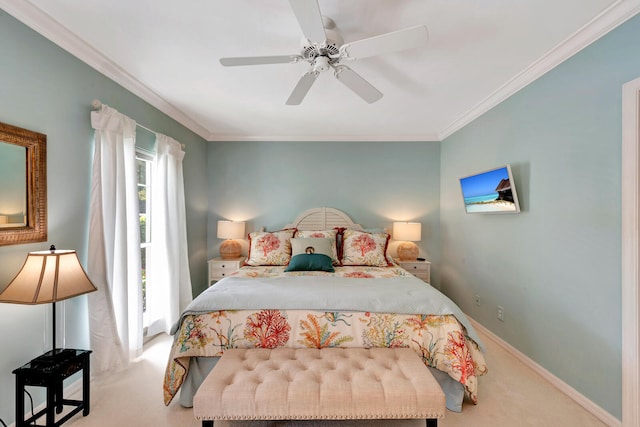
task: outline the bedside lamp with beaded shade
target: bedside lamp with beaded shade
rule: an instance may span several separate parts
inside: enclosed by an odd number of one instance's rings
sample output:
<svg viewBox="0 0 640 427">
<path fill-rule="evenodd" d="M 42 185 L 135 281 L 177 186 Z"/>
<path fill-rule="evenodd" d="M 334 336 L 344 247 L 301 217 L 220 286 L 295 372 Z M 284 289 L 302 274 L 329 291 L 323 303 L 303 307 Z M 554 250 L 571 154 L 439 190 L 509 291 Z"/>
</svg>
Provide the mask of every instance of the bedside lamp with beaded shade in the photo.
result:
<svg viewBox="0 0 640 427">
<path fill-rule="evenodd" d="M 409 222 L 395 222 L 393 225 L 393 239 L 403 242 L 398 245 L 397 250 L 398 258 L 402 261 L 415 261 L 419 254 L 419 249 L 414 242 L 421 240 L 421 223 Z"/>
<path fill-rule="evenodd" d="M 239 221 L 235 221 L 219 220 L 217 223 L 217 238 L 222 239 L 227 239 L 220 245 L 220 254 L 223 259 L 231 259 L 238 258 L 241 254 L 241 244 L 233 239 L 241 239 L 244 237 L 245 229 L 245 222 Z"/>
</svg>

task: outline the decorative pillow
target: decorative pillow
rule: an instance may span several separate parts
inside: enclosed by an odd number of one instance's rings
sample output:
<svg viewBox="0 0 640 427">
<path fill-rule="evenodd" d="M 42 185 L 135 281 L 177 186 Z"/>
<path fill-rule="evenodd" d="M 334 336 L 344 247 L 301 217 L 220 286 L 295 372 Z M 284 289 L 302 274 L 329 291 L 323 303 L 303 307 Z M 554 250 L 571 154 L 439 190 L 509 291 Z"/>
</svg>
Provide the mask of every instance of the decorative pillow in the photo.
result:
<svg viewBox="0 0 640 427">
<path fill-rule="evenodd" d="M 334 264 L 335 265 L 339 264 L 339 258 L 337 248 L 337 243 L 338 229 L 332 230 L 313 231 L 307 230 L 298 230 L 295 235 L 296 238 L 327 238 L 332 240 L 332 251 L 329 255 L 330 255 Z"/>
<path fill-rule="evenodd" d="M 307 254 L 311 253 L 328 255 L 331 259 L 333 247 L 331 238 L 302 238 L 296 237 L 291 239 L 292 257 L 299 254 Z"/>
<path fill-rule="evenodd" d="M 358 265 L 384 267 L 392 265 L 387 260 L 386 254 L 389 238 L 389 233 L 370 233 L 349 229 L 345 229 L 342 235 L 342 254 L 341 261 L 342 265 Z"/>
<path fill-rule="evenodd" d="M 275 232 L 253 232 L 248 235 L 249 241 L 249 253 L 244 265 L 254 266 L 265 265 L 286 265 L 290 262 L 291 256 L 291 239 L 295 233 L 296 229 L 288 229 Z"/>
<path fill-rule="evenodd" d="M 333 272 L 335 271 L 333 267 L 331 257 L 327 255 L 318 253 L 308 254 L 304 253 L 302 254 L 294 255 L 285 271 L 318 271 Z"/>
</svg>

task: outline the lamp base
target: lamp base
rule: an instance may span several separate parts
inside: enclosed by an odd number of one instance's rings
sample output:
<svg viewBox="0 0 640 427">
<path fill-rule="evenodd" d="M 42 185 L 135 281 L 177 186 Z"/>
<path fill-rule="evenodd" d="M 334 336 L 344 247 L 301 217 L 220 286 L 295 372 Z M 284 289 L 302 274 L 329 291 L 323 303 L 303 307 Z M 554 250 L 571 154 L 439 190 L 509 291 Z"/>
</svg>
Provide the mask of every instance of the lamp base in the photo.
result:
<svg viewBox="0 0 640 427">
<path fill-rule="evenodd" d="M 397 249 L 397 253 L 399 260 L 404 261 L 416 261 L 419 254 L 419 249 L 415 243 L 411 242 L 403 242 L 398 245 Z"/>
<path fill-rule="evenodd" d="M 237 241 L 230 239 L 223 241 L 220 247 L 220 254 L 222 259 L 234 259 L 240 257 L 241 253 L 241 245 Z"/>
</svg>

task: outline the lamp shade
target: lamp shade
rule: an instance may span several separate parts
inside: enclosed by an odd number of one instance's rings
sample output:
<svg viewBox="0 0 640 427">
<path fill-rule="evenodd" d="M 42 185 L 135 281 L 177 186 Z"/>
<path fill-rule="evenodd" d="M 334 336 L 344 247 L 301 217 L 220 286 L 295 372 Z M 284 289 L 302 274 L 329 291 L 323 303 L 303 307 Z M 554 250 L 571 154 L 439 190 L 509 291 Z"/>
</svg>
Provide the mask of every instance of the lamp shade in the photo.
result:
<svg viewBox="0 0 640 427">
<path fill-rule="evenodd" d="M 413 242 L 421 240 L 421 223 L 411 222 L 394 222 L 393 227 L 393 239 L 401 241 L 409 241 Z"/>
<path fill-rule="evenodd" d="M 244 237 L 245 229 L 245 222 L 239 221 L 233 221 L 219 220 L 217 223 L 217 238 L 222 239 L 241 239 Z"/>
<path fill-rule="evenodd" d="M 22 268 L 13 280 L 0 294 L 0 302 L 23 304 L 34 304 L 53 303 L 97 290 L 88 277 L 82 267 L 75 251 L 71 250 L 53 250 L 48 251 L 30 252 Z"/>
</svg>

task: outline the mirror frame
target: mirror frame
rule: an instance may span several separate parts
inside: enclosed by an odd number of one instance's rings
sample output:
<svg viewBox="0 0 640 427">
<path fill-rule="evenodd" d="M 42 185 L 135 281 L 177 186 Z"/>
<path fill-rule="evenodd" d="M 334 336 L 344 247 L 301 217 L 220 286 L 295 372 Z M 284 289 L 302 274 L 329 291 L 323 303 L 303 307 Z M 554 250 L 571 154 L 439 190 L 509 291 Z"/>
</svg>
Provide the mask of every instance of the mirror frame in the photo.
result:
<svg viewBox="0 0 640 427">
<path fill-rule="evenodd" d="M 27 214 L 26 225 L 14 227 L 0 228 L 0 246 L 47 241 L 47 186 L 46 163 L 46 135 L 10 125 L 0 122 L 0 141 L 24 147 L 26 148 L 26 166 Z"/>
</svg>

